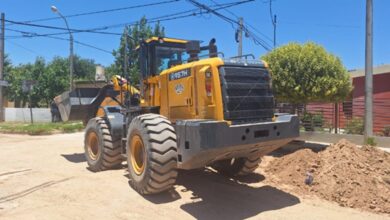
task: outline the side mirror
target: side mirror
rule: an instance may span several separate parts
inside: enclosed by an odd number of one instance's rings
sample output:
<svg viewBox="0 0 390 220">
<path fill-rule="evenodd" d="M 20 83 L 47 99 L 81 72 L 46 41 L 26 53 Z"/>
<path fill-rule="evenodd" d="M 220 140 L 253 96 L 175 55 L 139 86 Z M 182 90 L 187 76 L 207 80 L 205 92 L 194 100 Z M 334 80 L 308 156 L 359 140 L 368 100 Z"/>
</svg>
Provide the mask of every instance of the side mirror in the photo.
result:
<svg viewBox="0 0 390 220">
<path fill-rule="evenodd" d="M 217 46 L 214 44 L 216 43 L 216 39 L 214 38 L 212 38 L 209 43 L 209 56 L 210 58 L 215 57 L 219 56 L 218 55 L 218 53 Z"/>
<path fill-rule="evenodd" d="M 200 42 L 198 41 L 188 41 L 186 44 L 186 50 L 190 57 L 188 60 L 188 62 L 191 62 L 199 60 L 198 54 L 200 53 Z"/>
<path fill-rule="evenodd" d="M 163 37 L 158 37 L 158 41 L 161 45 L 162 43 L 163 45 L 164 41 Z"/>
</svg>

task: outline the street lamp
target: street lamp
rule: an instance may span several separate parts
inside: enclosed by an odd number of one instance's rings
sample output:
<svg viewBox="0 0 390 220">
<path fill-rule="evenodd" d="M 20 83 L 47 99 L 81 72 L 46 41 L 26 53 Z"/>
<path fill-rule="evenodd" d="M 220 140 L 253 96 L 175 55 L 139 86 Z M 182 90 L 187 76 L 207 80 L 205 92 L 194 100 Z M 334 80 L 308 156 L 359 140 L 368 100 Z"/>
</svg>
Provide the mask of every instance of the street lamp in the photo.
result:
<svg viewBox="0 0 390 220">
<path fill-rule="evenodd" d="M 73 72 L 74 68 L 73 61 L 73 36 L 68 24 L 68 23 L 66 19 L 60 12 L 57 8 L 56 6 L 51 6 L 52 13 L 53 12 L 57 14 L 64 20 L 69 33 L 70 39 L 70 53 L 69 58 L 70 68 L 69 72 L 70 82 L 70 91 L 74 90 L 73 89 Z"/>
</svg>

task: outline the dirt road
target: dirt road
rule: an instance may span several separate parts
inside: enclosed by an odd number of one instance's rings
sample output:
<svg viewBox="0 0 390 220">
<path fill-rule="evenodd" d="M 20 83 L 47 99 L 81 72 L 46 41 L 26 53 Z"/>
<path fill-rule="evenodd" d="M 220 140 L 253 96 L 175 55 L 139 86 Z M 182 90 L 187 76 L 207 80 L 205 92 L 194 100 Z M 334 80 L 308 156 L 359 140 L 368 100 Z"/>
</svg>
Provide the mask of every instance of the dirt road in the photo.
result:
<svg viewBox="0 0 390 220">
<path fill-rule="evenodd" d="M 158 195 L 144 197 L 139 195 L 129 186 L 125 169 L 94 173 L 86 169 L 86 164 L 83 154 L 83 133 L 76 133 L 47 136 L 0 135 L 0 219 L 131 219 L 244 219 L 248 218 L 261 219 L 358 219 L 366 220 L 373 219 L 390 219 L 384 216 L 342 207 L 325 201 L 300 198 L 280 190 L 275 186 L 266 184 L 260 169 L 256 174 L 246 178 L 234 181 L 208 170 L 181 172 L 174 190 Z"/>
</svg>

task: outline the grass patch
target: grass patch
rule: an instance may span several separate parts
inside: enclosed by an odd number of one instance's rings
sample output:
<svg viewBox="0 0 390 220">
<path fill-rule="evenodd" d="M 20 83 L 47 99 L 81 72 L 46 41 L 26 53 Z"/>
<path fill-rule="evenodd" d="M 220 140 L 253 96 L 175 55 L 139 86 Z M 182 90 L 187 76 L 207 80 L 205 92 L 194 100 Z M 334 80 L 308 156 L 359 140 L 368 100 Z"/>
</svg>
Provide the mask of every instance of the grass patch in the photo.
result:
<svg viewBox="0 0 390 220">
<path fill-rule="evenodd" d="M 76 121 L 71 121 L 73 122 L 51 123 L 33 123 L 35 124 L 26 123 L 6 122 L 0 123 L 0 132 L 3 133 L 30 134 L 28 135 L 43 135 L 59 133 L 70 133 L 80 131 L 84 128 L 82 122 Z"/>
<path fill-rule="evenodd" d="M 368 145 L 373 146 L 377 146 L 377 142 L 376 142 L 374 137 L 369 137 L 365 140 L 365 144 Z"/>
</svg>

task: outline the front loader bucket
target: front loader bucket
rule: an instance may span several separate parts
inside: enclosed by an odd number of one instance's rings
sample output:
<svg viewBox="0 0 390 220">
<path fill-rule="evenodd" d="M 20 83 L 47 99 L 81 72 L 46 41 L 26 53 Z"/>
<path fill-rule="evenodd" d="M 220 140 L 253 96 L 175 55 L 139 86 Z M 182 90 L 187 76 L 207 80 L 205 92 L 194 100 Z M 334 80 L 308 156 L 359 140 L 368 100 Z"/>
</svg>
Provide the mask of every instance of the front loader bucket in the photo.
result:
<svg viewBox="0 0 390 220">
<path fill-rule="evenodd" d="M 101 88 L 77 88 L 71 92 L 67 91 L 58 96 L 54 98 L 54 100 L 58 107 L 61 117 L 63 121 L 76 120 L 83 120 L 87 118 L 90 110 L 91 110 L 90 105 L 94 102 L 98 95 Z"/>
</svg>

